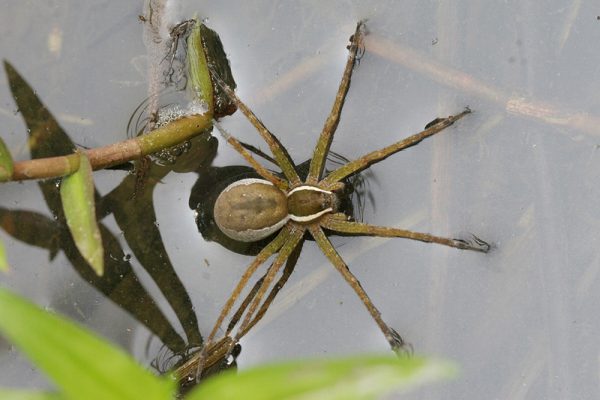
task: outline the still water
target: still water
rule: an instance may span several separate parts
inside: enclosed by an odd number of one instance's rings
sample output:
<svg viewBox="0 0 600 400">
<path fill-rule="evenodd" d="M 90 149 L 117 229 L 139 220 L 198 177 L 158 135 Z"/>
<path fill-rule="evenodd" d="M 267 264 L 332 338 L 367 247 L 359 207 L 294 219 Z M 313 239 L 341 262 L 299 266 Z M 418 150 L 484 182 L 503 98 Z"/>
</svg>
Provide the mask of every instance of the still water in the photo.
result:
<svg viewBox="0 0 600 400">
<path fill-rule="evenodd" d="M 468 0 L 454 2 L 309 2 L 298 3 L 226 1 L 222 2 L 184 1 L 173 12 L 185 20 L 198 12 L 222 38 L 238 85 L 237 93 L 281 140 L 297 163 L 307 160 L 332 103 L 345 61 L 347 40 L 358 20 L 367 19 L 366 53 L 357 67 L 332 150 L 352 159 L 420 130 L 431 120 L 469 107 L 475 112 L 444 133 L 370 168 L 369 189 L 375 201 L 366 203 L 364 222 L 402 227 L 447 236 L 470 232 L 496 245 L 488 256 L 409 241 L 368 238 L 335 238 L 333 242 L 389 323 L 413 345 L 416 353 L 449 358 L 461 365 L 461 377 L 423 392 L 426 398 L 596 398 L 599 394 L 600 352 L 596 338 L 600 327 L 597 310 L 600 302 L 599 259 L 600 132 L 594 122 L 600 115 L 599 12 L 592 2 L 530 1 L 489 4 Z M 0 20 L 0 55 L 20 72 L 76 144 L 93 148 L 125 139 L 127 121 L 149 92 L 140 2 L 23 1 L 4 4 Z M 305 245 L 295 272 L 264 320 L 243 341 L 240 368 L 268 361 L 305 356 L 388 351 L 387 343 L 356 296 L 312 243 Z M 84 280 L 63 253 L 25 244 L 0 230 L 14 270 L 0 279 L 2 285 L 27 296 L 44 307 L 64 313 L 131 351 L 141 361 L 148 364 L 157 356 L 161 343 L 150 330 Z M 152 195 L 158 230 L 168 259 L 195 312 L 200 333 L 205 335 L 251 256 L 234 253 L 201 237 L 188 202 L 197 173 L 170 173 L 157 184 Z M 180 325 L 169 296 L 133 253 L 113 214 L 102 220 L 125 252 L 114 257 L 130 259 L 131 268 L 171 328 L 162 338 L 194 336 L 194 327 Z M 17 160 L 28 158 L 26 129 L 4 78 L 0 80 L 0 133 Z M 34 212 L 53 220 L 36 182 L 2 184 L 0 206 L 7 209 Z M 0 384 L 43 388 L 47 381 L 6 343 L 2 341 Z M 266 148 L 240 113 L 222 120 L 227 130 L 247 142 Z M 97 189 L 104 196 L 123 181 L 125 172 L 103 171 L 95 174 Z M 238 155 L 220 140 L 211 166 L 244 165 Z"/>
</svg>

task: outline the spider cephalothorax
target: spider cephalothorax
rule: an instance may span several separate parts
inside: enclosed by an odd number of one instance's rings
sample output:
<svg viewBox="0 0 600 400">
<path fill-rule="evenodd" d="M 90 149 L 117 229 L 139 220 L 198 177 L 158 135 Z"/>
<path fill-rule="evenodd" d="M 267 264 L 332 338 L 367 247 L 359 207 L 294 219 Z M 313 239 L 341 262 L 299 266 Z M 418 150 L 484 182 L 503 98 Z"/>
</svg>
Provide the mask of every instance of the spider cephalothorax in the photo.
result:
<svg viewBox="0 0 600 400">
<path fill-rule="evenodd" d="M 338 124 L 342 108 L 358 53 L 363 50 L 364 26 L 361 21 L 350 39 L 349 56 L 333 107 L 319 138 L 305 179 L 301 179 L 293 162 L 285 149 L 246 105 L 213 73 L 214 78 L 254 126 L 268 145 L 277 164 L 282 169 L 282 176 L 278 176 L 265 168 L 232 136 L 222 131 L 225 138 L 251 165 L 263 179 L 246 179 L 233 183 L 224 189 L 215 203 L 214 212 L 215 222 L 225 234 L 236 240 L 247 241 L 259 240 L 279 231 L 272 241 L 262 249 L 247 269 L 224 306 L 211 333 L 208 337 L 206 345 L 210 345 L 221 325 L 232 309 L 245 286 L 256 271 L 268 258 L 278 253 L 264 276 L 258 281 L 242 303 L 227 328 L 226 335 L 232 335 L 235 342 L 259 321 L 291 272 L 287 265 L 278 283 L 272 283 L 288 258 L 297 256 L 305 235 L 310 234 L 326 256 L 358 295 L 385 336 L 393 350 L 400 350 L 405 343 L 397 332 L 387 325 L 365 291 L 327 238 L 324 230 L 352 235 L 365 235 L 387 237 L 398 237 L 441 244 L 455 248 L 487 252 L 490 246 L 474 236 L 470 241 L 446 238 L 397 228 L 375 226 L 352 221 L 347 215 L 338 212 L 336 191 L 343 189 L 343 180 L 362 171 L 370 166 L 443 130 L 470 112 L 468 108 L 456 115 L 435 120 L 426 126 L 425 130 L 382 149 L 371 152 L 356 160 L 348 162 L 323 177 L 325 163 L 333 136 Z M 233 330 L 240 320 L 241 322 L 234 335 Z M 270 287 L 270 294 L 264 299 Z"/>
</svg>

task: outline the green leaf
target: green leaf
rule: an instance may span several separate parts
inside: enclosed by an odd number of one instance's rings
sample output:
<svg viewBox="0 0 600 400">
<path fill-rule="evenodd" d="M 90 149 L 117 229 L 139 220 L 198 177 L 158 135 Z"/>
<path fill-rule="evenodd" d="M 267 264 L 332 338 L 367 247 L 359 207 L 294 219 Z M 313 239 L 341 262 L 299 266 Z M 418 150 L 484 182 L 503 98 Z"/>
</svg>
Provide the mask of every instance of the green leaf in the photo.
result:
<svg viewBox="0 0 600 400">
<path fill-rule="evenodd" d="M 187 41 L 187 51 L 188 73 L 193 97 L 206 105 L 208 110 L 212 115 L 214 108 L 212 83 L 202 42 L 200 26 L 200 23 L 196 17 L 195 22 Z"/>
<path fill-rule="evenodd" d="M 213 399 L 228 399 L 263 400 L 278 399 L 342 400 L 375 399 L 394 391 L 407 391 L 428 382 L 455 375 L 455 367 L 447 362 L 414 357 L 398 358 L 391 356 L 360 356 L 342 359 L 327 360 L 295 361 L 254 368 L 238 374 L 227 372 L 208 380 L 186 398 L 192 400 Z"/>
<path fill-rule="evenodd" d="M 66 398 L 58 393 L 35 391 L 25 390 L 21 390 L 5 389 L 0 388 L 0 399 L 5 400 L 61 400 Z"/>
<path fill-rule="evenodd" d="M 13 172 L 13 161 L 11 155 L 2 139 L 0 137 L 0 182 L 8 181 L 12 178 Z"/>
<path fill-rule="evenodd" d="M 0 239 L 0 272 L 4 272 L 8 271 L 9 267 L 8 261 L 6 255 L 5 248 L 3 243 Z"/>
<path fill-rule="evenodd" d="M 104 254 L 100 232 L 97 224 L 96 217 L 94 199 L 94 187 L 91 167 L 86 155 L 80 152 L 80 163 L 78 171 L 64 178 L 61 184 L 60 191 L 63 209 L 67 223 L 77 248 L 86 261 L 88 262 L 97 275 L 101 276 L 104 271 Z"/>
<path fill-rule="evenodd" d="M 235 89 L 236 85 L 229 63 L 220 38 L 216 32 L 212 30 L 195 18 L 196 22 L 187 40 L 188 45 L 187 50 L 188 77 L 191 83 L 190 87 L 194 99 L 199 100 L 206 105 L 211 115 L 216 119 L 232 114 L 237 110 L 237 106 L 226 94 L 221 86 L 212 80 L 211 70 L 221 78 L 231 89 Z"/>
<path fill-rule="evenodd" d="M 54 381 L 61 393 L 68 399 L 104 400 L 109 399 L 125 399 L 163 400 L 173 398 L 174 389 L 173 382 L 165 378 L 158 378 L 138 365 L 131 357 L 113 345 L 62 317 L 42 310 L 35 305 L 8 291 L 0 288 L 0 331 Z"/>
</svg>

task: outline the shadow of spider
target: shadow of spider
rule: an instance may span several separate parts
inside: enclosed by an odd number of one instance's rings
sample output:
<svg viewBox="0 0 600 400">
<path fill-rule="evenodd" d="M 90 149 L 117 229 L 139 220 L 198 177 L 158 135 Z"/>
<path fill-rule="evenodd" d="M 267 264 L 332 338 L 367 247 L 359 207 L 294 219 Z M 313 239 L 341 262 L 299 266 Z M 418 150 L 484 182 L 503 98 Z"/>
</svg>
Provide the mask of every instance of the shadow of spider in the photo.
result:
<svg viewBox="0 0 600 400">
<path fill-rule="evenodd" d="M 349 162 L 323 177 L 324 166 L 334 134 L 338 125 L 343 105 L 350 83 L 353 68 L 363 50 L 364 24 L 359 22 L 348 46 L 349 55 L 334 104 L 318 140 L 306 179 L 301 179 L 293 162 L 283 146 L 255 115 L 215 73 L 211 72 L 213 77 L 256 129 L 268 145 L 285 178 L 279 177 L 262 166 L 237 139 L 223 130 L 215 123 L 225 138 L 250 164 L 263 179 L 246 179 L 233 183 L 221 192 L 214 206 L 215 221 L 223 232 L 234 239 L 242 241 L 256 241 L 279 231 L 278 235 L 261 250 L 242 276 L 223 308 L 205 344 L 206 349 L 212 344 L 218 331 L 245 287 L 260 266 L 276 253 L 275 259 L 263 277 L 254 285 L 233 316 L 226 332 L 226 337 L 232 336 L 234 344 L 262 318 L 272 301 L 291 273 L 301 250 L 305 234 L 309 233 L 329 260 L 359 297 L 395 352 L 406 350 L 406 344 L 399 334 L 385 323 L 366 292 L 327 238 L 324 230 L 345 234 L 404 238 L 486 253 L 491 246 L 474 236 L 470 240 L 454 239 L 389 227 L 376 226 L 352 221 L 344 214 L 337 211 L 338 200 L 336 193 L 343 189 L 342 180 L 359 172 L 399 151 L 415 145 L 424 139 L 440 132 L 471 112 L 468 108 L 456 115 L 434 120 L 422 131 L 382 149 L 371 152 L 358 159 Z M 267 298 L 262 301 L 285 262 L 286 266 L 279 280 L 273 286 Z M 239 327 L 232 333 L 240 321 Z"/>
</svg>

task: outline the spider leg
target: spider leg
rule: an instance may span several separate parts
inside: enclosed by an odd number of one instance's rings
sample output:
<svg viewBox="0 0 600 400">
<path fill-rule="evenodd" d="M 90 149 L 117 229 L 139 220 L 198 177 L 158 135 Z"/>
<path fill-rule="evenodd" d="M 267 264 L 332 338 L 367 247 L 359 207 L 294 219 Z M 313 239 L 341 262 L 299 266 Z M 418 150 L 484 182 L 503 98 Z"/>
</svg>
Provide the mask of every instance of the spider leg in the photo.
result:
<svg viewBox="0 0 600 400">
<path fill-rule="evenodd" d="M 213 368 L 217 367 L 228 357 L 231 348 L 235 347 L 235 343 L 231 337 L 225 337 L 220 340 L 212 343 L 207 350 L 205 359 L 203 372 L 209 371 Z M 180 384 L 185 383 L 189 380 L 193 380 L 196 373 L 200 357 L 201 351 L 197 351 L 184 363 L 175 369 L 174 374 Z"/>
<path fill-rule="evenodd" d="M 309 173 L 307 177 L 306 183 L 314 185 L 320 180 L 324 167 L 326 158 L 335 132 L 339 123 L 340 118 L 346 95 L 348 91 L 354 66 L 357 58 L 357 52 L 363 47 L 364 29 L 364 24 L 362 21 L 357 24 L 355 33 L 350 37 L 349 53 L 345 69 L 336 96 L 332 109 L 326 121 L 321 134 L 318 140 L 310 166 Z"/>
<path fill-rule="evenodd" d="M 260 302 L 283 264 L 288 258 L 303 238 L 305 230 L 302 228 L 292 227 L 286 241 L 280 250 L 277 256 L 267 273 L 262 284 L 248 308 L 248 310 L 233 340 L 237 342 L 244 332 L 245 334 L 254 317 Z"/>
<path fill-rule="evenodd" d="M 272 134 L 258 118 L 237 96 L 233 90 L 220 78 L 216 72 L 211 69 L 210 72 L 213 79 L 224 91 L 229 98 L 233 101 L 259 133 L 270 149 L 283 173 L 292 186 L 299 185 L 301 181 L 296 170 L 291 158 L 277 138 Z"/>
<path fill-rule="evenodd" d="M 227 141 L 255 170 L 258 174 L 282 190 L 287 190 L 289 187 L 288 183 L 276 176 L 259 163 L 242 144 L 239 140 L 227 132 L 218 122 L 213 120 L 213 124 Z"/>
<path fill-rule="evenodd" d="M 345 214 L 330 214 L 323 217 L 320 222 L 321 226 L 325 228 L 336 232 L 367 236 L 394 237 L 405 238 L 430 243 L 435 243 L 465 250 L 471 250 L 486 253 L 491 249 L 489 244 L 473 235 L 472 240 L 446 238 L 433 235 L 395 228 L 371 225 L 347 220 Z"/>
<path fill-rule="evenodd" d="M 225 335 L 229 336 L 241 318 L 248 307 L 250 303 L 255 297 L 258 291 L 263 283 L 267 273 L 265 273 L 254 285 L 241 304 L 231 319 L 227 327 Z"/>
<path fill-rule="evenodd" d="M 417 144 L 424 139 L 440 132 L 455 122 L 471 112 L 467 107 L 464 111 L 456 115 L 441 119 L 433 125 L 422 131 L 382 149 L 371 152 L 358 159 L 352 161 L 332 172 L 319 183 L 323 188 L 329 190 L 330 187 L 334 187 L 336 183 L 349 176 L 359 172 L 367 168 L 371 165 L 383 160 L 395 153 Z"/>
<path fill-rule="evenodd" d="M 247 143 L 243 142 L 239 142 L 242 147 L 269 162 L 274 165 L 278 165 L 275 159 L 267 154 L 261 150 L 259 148 Z"/>
<path fill-rule="evenodd" d="M 281 276 L 277 282 L 276 282 L 271 291 L 252 320 L 244 330 L 239 332 L 237 336 L 240 338 L 244 336 L 253 326 L 261 320 L 279 292 L 283 287 L 292 273 L 295 267 L 300 255 L 304 240 L 301 240 L 300 242 L 289 256 Z"/>
<path fill-rule="evenodd" d="M 228 300 L 223 307 L 219 316 L 212 330 L 206 340 L 200 353 L 196 377 L 199 378 L 206 362 L 208 353 L 208 349 L 212 346 L 215 335 L 243 289 L 246 285 L 251 277 L 262 264 L 272 255 L 278 251 L 288 240 L 292 232 L 290 227 L 285 226 L 276 237 L 264 248 L 259 253 L 243 274 Z"/>
<path fill-rule="evenodd" d="M 314 225 L 308 228 L 317 243 L 326 256 L 335 267 L 342 275 L 346 281 L 354 290 L 368 310 L 370 314 L 377 324 L 390 345 L 393 351 L 397 352 L 402 352 L 405 347 L 405 342 L 398 333 L 384 322 L 378 309 L 376 308 L 356 277 L 354 276 L 328 239 L 320 226 Z"/>
</svg>

